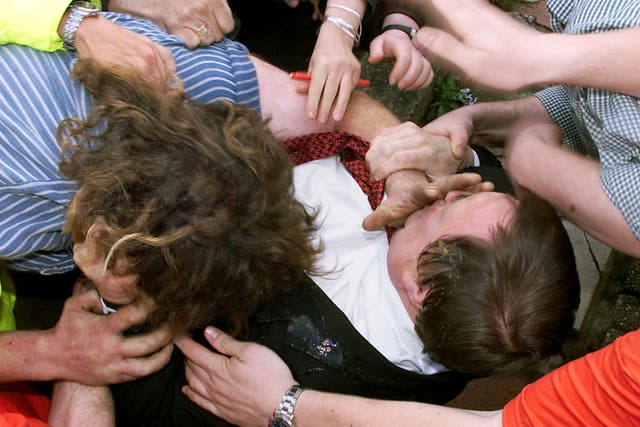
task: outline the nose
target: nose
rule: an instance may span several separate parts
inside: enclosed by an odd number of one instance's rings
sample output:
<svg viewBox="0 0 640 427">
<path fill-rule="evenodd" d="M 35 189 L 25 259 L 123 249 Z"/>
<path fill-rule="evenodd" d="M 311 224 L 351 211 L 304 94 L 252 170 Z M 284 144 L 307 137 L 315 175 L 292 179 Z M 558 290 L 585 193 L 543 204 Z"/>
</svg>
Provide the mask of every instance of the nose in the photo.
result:
<svg viewBox="0 0 640 427">
<path fill-rule="evenodd" d="M 470 193 L 466 191 L 462 191 L 454 190 L 455 191 L 451 191 L 446 194 L 445 199 L 447 201 L 451 201 L 456 199 L 460 197 L 464 197 L 469 195 Z"/>
</svg>

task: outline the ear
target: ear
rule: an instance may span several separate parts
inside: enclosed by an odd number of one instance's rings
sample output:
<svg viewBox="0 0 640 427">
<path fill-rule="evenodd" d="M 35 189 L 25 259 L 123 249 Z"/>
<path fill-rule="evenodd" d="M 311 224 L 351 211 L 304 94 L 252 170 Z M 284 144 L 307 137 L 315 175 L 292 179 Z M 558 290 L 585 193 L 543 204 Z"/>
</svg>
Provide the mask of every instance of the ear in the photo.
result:
<svg viewBox="0 0 640 427">
<path fill-rule="evenodd" d="M 418 284 L 417 276 L 417 272 L 405 272 L 401 277 L 401 284 L 403 293 L 406 297 L 405 304 L 407 310 L 412 319 L 416 319 L 415 318 L 422 308 L 424 298 L 429 289 L 426 286 L 421 288 Z"/>
</svg>

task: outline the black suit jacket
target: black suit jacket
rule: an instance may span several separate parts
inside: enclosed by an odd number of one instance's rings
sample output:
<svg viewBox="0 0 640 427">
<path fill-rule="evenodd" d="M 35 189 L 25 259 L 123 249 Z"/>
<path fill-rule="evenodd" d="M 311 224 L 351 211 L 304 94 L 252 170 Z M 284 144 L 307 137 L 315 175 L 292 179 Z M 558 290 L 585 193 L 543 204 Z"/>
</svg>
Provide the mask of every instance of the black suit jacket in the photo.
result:
<svg viewBox="0 0 640 427">
<path fill-rule="evenodd" d="M 346 317 L 314 282 L 307 280 L 292 293 L 286 296 L 276 305 L 264 308 L 252 319 L 250 340 L 260 343 L 274 350 L 288 365 L 297 381 L 305 388 L 385 399 L 408 400 L 440 404 L 448 401 L 461 392 L 470 377 L 454 372 L 446 372 L 433 375 L 422 375 L 399 368 L 387 360 L 357 332 Z M 112 386 L 116 409 L 117 426 L 200 426 L 229 425 L 193 403 L 181 393 L 181 387 L 186 383 L 182 356 L 176 349 L 168 366 L 155 374 L 133 382 Z M 203 336 L 199 332 L 195 338 Z"/>
</svg>

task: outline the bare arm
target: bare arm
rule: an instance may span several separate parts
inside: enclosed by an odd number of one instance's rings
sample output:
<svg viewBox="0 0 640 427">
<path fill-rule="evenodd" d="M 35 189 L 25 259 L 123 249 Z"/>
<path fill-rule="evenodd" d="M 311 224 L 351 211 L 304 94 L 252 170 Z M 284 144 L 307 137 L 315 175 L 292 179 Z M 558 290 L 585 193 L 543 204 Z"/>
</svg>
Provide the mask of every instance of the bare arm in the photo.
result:
<svg viewBox="0 0 640 427">
<path fill-rule="evenodd" d="M 634 235 L 631 229 L 618 209 L 611 201 L 603 190 L 600 180 L 600 165 L 598 161 L 572 152 L 560 146 L 558 140 L 553 141 L 553 132 L 543 126 L 534 126 L 517 135 L 509 145 L 507 156 L 507 164 L 515 180 L 521 185 L 531 190 L 548 201 L 574 223 L 609 246 L 636 257 L 640 257 L 640 241 Z"/>
<path fill-rule="evenodd" d="M 71 297 L 65 304 L 61 318 L 53 329 L 42 331 L 22 331 L 0 333 L 0 357 L 3 362 L 0 372 L 0 382 L 7 382 L 25 380 L 44 381 L 63 379 L 89 384 L 99 385 L 130 380 L 155 372 L 168 362 L 172 350 L 171 335 L 166 327 L 145 335 L 124 338 L 121 334 L 132 326 L 143 322 L 150 308 L 139 305 L 128 306 L 109 316 L 98 315 L 91 312 L 97 312 L 100 307 L 96 291 L 89 291 Z"/>
<path fill-rule="evenodd" d="M 246 425 L 265 425 L 288 386 L 295 383 L 288 368 L 277 355 L 267 348 L 257 344 L 240 342 L 212 328 L 207 328 L 206 338 L 220 354 L 212 352 L 188 338 L 182 337 L 175 342 L 188 358 L 187 377 L 189 384 L 182 390 L 194 401 L 207 410 L 235 424 Z M 390 402 L 333 394 L 323 393 L 307 390 L 302 393 L 294 412 L 295 423 L 301 427 L 322 426 L 387 426 L 392 425 L 415 426 L 462 426 L 485 427 L 501 425 L 501 411 L 489 412 L 470 411 L 409 402 Z"/>
<path fill-rule="evenodd" d="M 372 139 L 384 128 L 398 124 L 399 120 L 389 109 L 363 92 L 357 90 L 352 93 L 344 118 L 338 122 L 330 119 L 325 123 L 309 119 L 306 113 L 306 106 L 307 100 L 306 91 L 308 83 L 292 80 L 286 72 L 254 56 L 249 56 L 256 69 L 260 94 L 260 102 L 263 117 L 270 119 L 269 126 L 279 140 L 311 133 L 339 130 L 354 133 L 368 140 Z"/>
<path fill-rule="evenodd" d="M 96 427 L 115 427 L 115 421 L 114 404 L 109 387 L 103 386 L 88 386 L 64 381 L 55 383 L 53 392 L 48 422 L 52 427 L 84 427 L 90 425 Z"/>
<path fill-rule="evenodd" d="M 296 424 L 303 427 L 347 425 L 353 427 L 389 426 L 394 425 L 427 427 L 431 426 L 446 427 L 498 427 L 502 425 L 501 418 L 502 411 L 473 411 L 427 404 L 412 402 L 386 401 L 363 398 L 352 396 L 324 393 L 307 390 L 301 396 L 296 406 L 295 415 Z"/>
<path fill-rule="evenodd" d="M 397 0 L 392 2 L 406 8 L 440 29 L 425 27 L 418 33 L 417 44 L 426 57 L 466 78 L 478 86 L 493 90 L 510 91 L 537 85 L 562 84 L 600 88 L 628 94 L 634 96 L 640 96 L 640 79 L 636 70 L 640 67 L 640 57 L 628 53 L 637 51 L 640 47 L 640 28 L 623 29 L 614 31 L 579 35 L 547 34 L 538 32 L 518 22 L 484 0 Z"/>
<path fill-rule="evenodd" d="M 553 123 L 543 104 L 535 97 L 528 97 L 512 101 L 476 104 L 451 111 L 423 127 L 421 131 L 406 125 L 402 125 L 385 131 L 372 140 L 372 148 L 367 155 L 367 162 L 374 177 L 379 180 L 387 177 L 392 173 L 404 169 L 420 169 L 430 175 L 435 174 L 452 173 L 450 166 L 454 165 L 458 167 L 469 163 L 469 155 L 468 144 L 474 143 L 489 146 L 502 146 L 509 135 L 526 126 L 543 123 Z M 437 140 L 436 136 L 445 137 L 449 140 L 451 147 L 450 153 L 435 149 Z"/>
</svg>

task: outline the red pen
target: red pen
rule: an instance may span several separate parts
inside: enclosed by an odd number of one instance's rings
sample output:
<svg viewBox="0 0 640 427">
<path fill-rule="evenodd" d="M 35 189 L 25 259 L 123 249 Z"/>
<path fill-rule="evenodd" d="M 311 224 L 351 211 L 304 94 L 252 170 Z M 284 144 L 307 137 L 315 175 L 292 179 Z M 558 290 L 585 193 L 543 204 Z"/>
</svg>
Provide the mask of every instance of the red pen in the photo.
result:
<svg viewBox="0 0 640 427">
<path fill-rule="evenodd" d="M 301 80 L 310 81 L 311 79 L 311 74 L 310 74 L 306 72 L 297 71 L 295 72 L 291 72 L 290 74 L 290 78 L 296 80 Z M 370 83 L 370 80 L 360 79 L 357 84 L 358 87 L 369 87 Z"/>
</svg>

